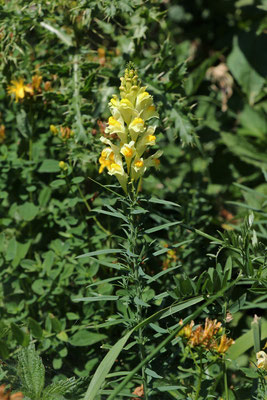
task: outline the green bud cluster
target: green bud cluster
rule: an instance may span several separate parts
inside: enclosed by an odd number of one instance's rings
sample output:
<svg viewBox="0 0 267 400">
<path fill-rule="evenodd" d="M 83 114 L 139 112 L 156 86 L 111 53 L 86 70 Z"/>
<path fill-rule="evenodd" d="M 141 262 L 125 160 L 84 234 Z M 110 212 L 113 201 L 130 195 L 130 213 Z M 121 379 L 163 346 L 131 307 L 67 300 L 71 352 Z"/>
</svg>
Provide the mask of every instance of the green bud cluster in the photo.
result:
<svg viewBox="0 0 267 400">
<path fill-rule="evenodd" d="M 122 98 L 126 97 L 126 95 L 133 91 L 137 91 L 140 88 L 141 82 L 138 77 L 137 70 L 136 70 L 132 68 L 130 69 L 126 68 L 124 76 L 119 79 L 121 80 L 120 93 Z"/>
</svg>

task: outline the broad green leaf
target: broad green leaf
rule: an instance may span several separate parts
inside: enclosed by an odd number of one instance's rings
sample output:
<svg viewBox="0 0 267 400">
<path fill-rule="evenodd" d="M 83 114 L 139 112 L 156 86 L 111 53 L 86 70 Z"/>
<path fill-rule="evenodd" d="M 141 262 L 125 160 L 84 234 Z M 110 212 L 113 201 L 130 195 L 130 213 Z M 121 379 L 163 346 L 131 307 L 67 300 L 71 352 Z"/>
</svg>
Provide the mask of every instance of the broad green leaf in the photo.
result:
<svg viewBox="0 0 267 400">
<path fill-rule="evenodd" d="M 89 346 L 94 344 L 107 338 L 107 336 L 106 335 L 97 333 L 91 332 L 87 330 L 81 330 L 77 332 L 69 339 L 69 343 L 73 345 L 74 346 L 82 347 L 83 346 Z"/>
<path fill-rule="evenodd" d="M 17 243 L 15 238 L 13 238 L 9 241 L 8 245 L 6 255 L 5 257 L 7 261 L 10 261 L 14 259 L 16 255 L 17 249 Z"/>
<path fill-rule="evenodd" d="M 227 59 L 227 64 L 231 72 L 247 96 L 250 104 L 253 105 L 257 96 L 263 87 L 265 80 L 264 76 L 258 72 L 261 63 L 264 63 L 263 57 L 266 61 L 266 56 L 263 55 L 262 51 L 258 51 L 258 43 L 261 39 L 252 34 L 243 34 L 238 37 L 236 35 L 233 40 L 233 49 Z M 259 61 L 261 57 L 263 61 Z M 253 67 L 257 65 L 257 69 Z"/>
<path fill-rule="evenodd" d="M 254 345 L 254 340 L 253 331 L 251 328 L 250 330 L 239 337 L 239 338 L 235 339 L 235 343 L 231 346 L 227 353 L 227 359 L 234 360 L 244 353 Z M 263 340 L 267 338 L 267 320 L 263 320 L 261 326 L 261 339 Z"/>
<path fill-rule="evenodd" d="M 188 117 L 184 115 L 177 110 L 177 109 L 173 108 L 170 115 L 172 120 L 173 120 L 175 125 L 175 129 L 179 132 L 180 139 L 182 143 L 188 145 L 193 143 L 194 139 L 194 128 Z"/>
<path fill-rule="evenodd" d="M 59 332 L 56 336 L 58 339 L 64 342 L 68 342 L 69 340 L 67 333 L 64 331 L 60 331 L 62 332 Z"/>
<path fill-rule="evenodd" d="M 28 325 L 33 336 L 36 338 L 40 339 L 42 337 L 43 333 L 43 331 L 39 323 L 32 318 L 30 316 L 28 319 Z"/>
<path fill-rule="evenodd" d="M 12 265 L 13 267 L 17 267 L 22 259 L 25 257 L 28 252 L 29 249 L 31 244 L 31 241 L 29 241 L 25 243 L 21 243 L 17 242 L 17 249 L 15 257 L 12 262 Z"/>
<path fill-rule="evenodd" d="M 267 157 L 266 152 L 258 150 L 258 148 L 248 141 L 248 139 L 239 135 L 236 135 L 225 132 L 221 132 L 221 136 L 223 141 L 227 146 L 231 152 L 238 156 L 244 161 L 248 163 L 256 166 L 260 168 L 267 168 Z"/>
<path fill-rule="evenodd" d="M 11 328 L 13 336 L 20 345 L 26 347 L 24 346 L 28 346 L 30 339 L 29 335 L 27 335 L 19 326 L 12 322 L 11 324 Z"/>
<path fill-rule="evenodd" d="M 9 352 L 6 340 L 4 341 L 0 340 L 0 357 L 4 359 L 8 358 L 9 356 Z M 0 379 L 1 381 L 1 377 Z"/>
<path fill-rule="evenodd" d="M 38 170 L 38 172 L 43 173 L 51 173 L 58 172 L 60 171 L 59 162 L 58 160 L 49 159 L 45 159 L 47 160 L 44 160 Z"/>
<path fill-rule="evenodd" d="M 24 204 L 18 207 L 18 211 L 22 219 L 23 219 L 26 221 L 31 221 L 37 216 L 39 211 L 39 207 L 35 206 L 34 204 L 29 202 L 25 202 Z"/>
<path fill-rule="evenodd" d="M 243 135 L 256 137 L 262 140 L 265 140 L 267 129 L 267 122 L 266 117 L 262 111 L 259 111 L 254 109 L 248 105 L 247 104 L 239 117 L 239 120 L 242 125 L 242 126 L 239 130 L 238 128 L 238 133 Z"/>
</svg>

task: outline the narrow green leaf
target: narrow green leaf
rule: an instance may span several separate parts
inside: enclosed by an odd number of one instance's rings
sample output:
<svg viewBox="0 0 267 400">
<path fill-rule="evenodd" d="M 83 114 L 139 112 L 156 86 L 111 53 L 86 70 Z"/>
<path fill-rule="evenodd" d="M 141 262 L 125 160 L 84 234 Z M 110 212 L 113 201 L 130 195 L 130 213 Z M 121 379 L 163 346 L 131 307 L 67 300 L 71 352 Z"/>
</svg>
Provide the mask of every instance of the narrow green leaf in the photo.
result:
<svg viewBox="0 0 267 400">
<path fill-rule="evenodd" d="M 111 296 L 113 295 L 108 296 L 102 295 L 100 295 L 95 297 L 91 297 L 73 298 L 72 301 L 75 302 L 86 302 L 84 301 L 92 302 L 107 301 L 111 301 L 118 300 L 119 298 L 119 296 Z"/>
<path fill-rule="evenodd" d="M 116 253 L 120 253 L 124 250 L 120 249 L 102 249 L 104 250 L 99 250 L 92 252 L 86 253 L 82 255 L 75 257 L 77 258 L 81 258 L 90 257 L 98 255 L 109 254 Z"/>
<path fill-rule="evenodd" d="M 169 206 L 182 207 L 179 204 L 169 201 L 161 199 L 155 198 L 151 198 L 150 197 L 149 202 L 157 204 L 161 204 L 164 205 Z"/>
<path fill-rule="evenodd" d="M 227 353 L 227 359 L 235 360 L 236 359 L 241 355 L 245 353 L 246 351 L 252 347 L 254 343 L 253 331 L 251 328 L 251 330 L 245 333 L 235 340 L 235 342 L 230 348 Z M 267 320 L 263 320 L 261 328 L 262 332 L 261 337 L 262 335 L 262 339 L 265 339 L 267 336 Z"/>
<path fill-rule="evenodd" d="M 182 302 L 177 305 L 169 307 L 169 309 L 163 313 L 160 317 L 160 319 L 162 319 L 174 314 L 182 310 L 198 303 L 204 300 L 204 298 L 203 296 L 199 296 L 188 300 L 186 300 Z"/>
<path fill-rule="evenodd" d="M 111 348 L 98 367 L 91 381 L 87 391 L 83 400 L 94 400 L 106 378 L 106 377 L 118 356 L 121 351 L 134 330 L 132 330 L 123 337 Z"/>
<path fill-rule="evenodd" d="M 73 46 L 72 40 L 70 36 L 58 29 L 52 26 L 51 25 L 44 22 L 41 22 L 40 25 L 44 27 L 46 29 L 53 33 L 63 42 L 67 45 L 69 46 Z"/>
<path fill-rule="evenodd" d="M 127 218 L 122 214 L 118 212 L 108 211 L 100 209 L 95 209 L 91 211 L 93 212 L 97 212 L 95 213 L 103 214 L 118 218 L 124 220 L 126 222 L 128 222 Z"/>
<path fill-rule="evenodd" d="M 182 223 L 179 221 L 175 221 L 177 222 L 171 222 L 164 224 L 161 225 L 156 227 L 145 230 L 145 233 L 150 234 L 148 233 L 153 233 L 161 230 L 169 228 L 171 226 L 172 226 Z"/>
</svg>

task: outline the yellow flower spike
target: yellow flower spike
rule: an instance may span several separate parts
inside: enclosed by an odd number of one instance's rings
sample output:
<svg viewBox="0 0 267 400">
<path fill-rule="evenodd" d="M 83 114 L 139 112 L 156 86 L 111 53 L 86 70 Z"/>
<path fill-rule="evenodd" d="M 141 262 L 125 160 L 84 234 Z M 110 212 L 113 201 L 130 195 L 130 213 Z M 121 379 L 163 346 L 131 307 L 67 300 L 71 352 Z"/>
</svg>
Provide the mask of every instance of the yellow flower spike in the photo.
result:
<svg viewBox="0 0 267 400">
<path fill-rule="evenodd" d="M 153 117 L 158 117 L 155 109 L 152 96 L 146 91 L 146 87 L 141 87 L 141 83 L 138 78 L 137 72 L 131 65 L 125 71 L 124 76 L 120 78 L 120 98 L 114 94 L 109 103 L 111 114 L 108 120 L 108 125 L 104 132 L 107 134 L 117 134 L 109 136 L 112 140 L 102 136 L 100 139 L 113 153 L 114 160 L 102 153 L 99 159 L 100 166 L 99 173 L 102 173 L 106 167 L 110 175 L 115 175 L 126 194 L 128 182 L 133 182 L 139 179 L 139 183 L 136 190 L 138 192 L 142 176 L 149 166 L 156 166 L 160 163 L 158 159 L 163 152 L 159 151 L 146 159 L 141 158 L 143 154 L 148 147 L 154 145 L 156 141 L 155 131 L 155 127 L 145 125 L 146 121 Z M 127 166 L 127 174 L 126 170 L 125 166 Z"/>
<path fill-rule="evenodd" d="M 24 79 L 22 78 L 21 77 L 18 81 L 14 80 L 11 81 L 11 85 L 8 86 L 7 90 L 9 95 L 15 94 L 15 101 L 18 102 L 19 100 L 24 98 L 27 92 L 28 93 L 33 94 L 33 89 L 30 87 L 26 85 L 24 85 Z"/>
</svg>

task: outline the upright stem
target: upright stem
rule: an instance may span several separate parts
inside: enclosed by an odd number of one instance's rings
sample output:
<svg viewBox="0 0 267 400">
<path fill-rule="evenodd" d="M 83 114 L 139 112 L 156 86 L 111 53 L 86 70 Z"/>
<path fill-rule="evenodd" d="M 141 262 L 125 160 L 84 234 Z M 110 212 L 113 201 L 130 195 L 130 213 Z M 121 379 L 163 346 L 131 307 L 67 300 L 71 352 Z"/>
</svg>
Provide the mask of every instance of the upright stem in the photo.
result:
<svg viewBox="0 0 267 400">
<path fill-rule="evenodd" d="M 138 254 L 137 242 L 138 238 L 138 232 L 132 212 L 135 206 L 136 201 L 135 197 L 131 202 L 129 213 L 129 220 L 130 242 L 131 240 L 130 247 L 130 251 L 134 254 Z M 132 264 L 133 268 L 136 293 L 136 298 L 141 299 L 142 297 L 142 282 L 139 273 L 140 259 L 134 257 Z M 144 344 L 143 327 L 138 329 L 139 354 L 141 362 L 146 358 Z M 141 369 L 142 381 L 144 393 L 144 400 L 148 400 L 147 385 L 145 370 L 145 365 L 143 365 Z M 137 321 L 138 324 L 142 322 L 143 318 L 142 307 L 141 305 L 136 303 Z"/>
<path fill-rule="evenodd" d="M 224 359 L 223 372 L 224 370 L 224 380 L 225 396 L 225 400 L 229 400 L 228 384 L 227 378 L 227 374 L 226 363 Z"/>
<path fill-rule="evenodd" d="M 199 373 L 198 385 L 196 391 L 195 400 L 198 400 L 201 388 L 201 387 L 203 372 L 202 358 L 201 356 L 200 362 L 200 366 L 198 367 L 200 372 Z"/>
<path fill-rule="evenodd" d="M 73 63 L 73 71 L 74 91 L 73 102 L 75 113 L 75 117 L 77 125 L 78 131 L 78 139 L 84 140 L 86 136 L 86 133 L 83 125 L 82 120 L 80 109 L 80 103 L 81 99 L 80 94 L 80 81 L 79 60 L 79 56 L 77 52 L 74 56 Z"/>
</svg>

